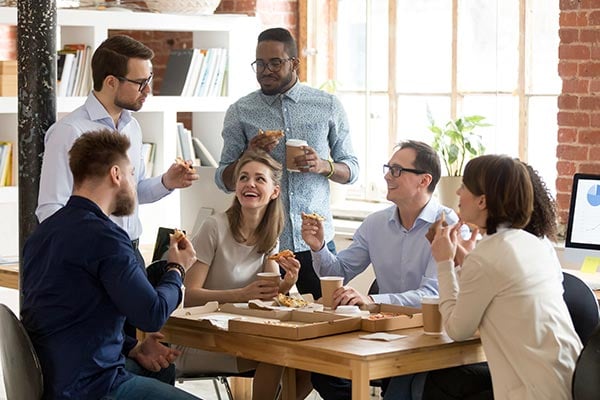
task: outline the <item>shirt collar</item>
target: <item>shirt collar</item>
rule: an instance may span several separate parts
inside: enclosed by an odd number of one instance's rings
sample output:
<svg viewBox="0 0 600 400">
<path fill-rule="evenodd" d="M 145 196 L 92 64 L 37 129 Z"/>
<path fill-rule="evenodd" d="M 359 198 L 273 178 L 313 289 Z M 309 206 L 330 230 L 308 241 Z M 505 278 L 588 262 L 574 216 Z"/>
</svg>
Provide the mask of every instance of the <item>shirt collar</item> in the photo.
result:
<svg viewBox="0 0 600 400">
<path fill-rule="evenodd" d="M 429 201 L 421 211 L 416 220 L 422 220 L 428 223 L 434 223 L 438 219 L 438 215 L 441 210 L 440 204 L 432 196 Z M 390 216 L 389 221 L 394 221 L 401 226 L 399 214 L 397 205 L 390 208 L 392 211 Z"/>
<path fill-rule="evenodd" d="M 286 92 L 273 95 L 265 95 L 259 88 L 260 97 L 269 105 L 273 105 L 274 102 L 281 97 L 284 96 L 288 98 L 294 102 L 298 104 L 302 90 L 302 83 L 301 85 L 298 78 L 295 84 L 289 89 Z"/>
<path fill-rule="evenodd" d="M 89 211 L 95 214 L 100 218 L 108 220 L 109 218 L 100 208 L 96 203 L 89 199 L 81 196 L 76 195 L 72 195 L 67 202 L 67 206 L 70 206 L 84 209 Z"/>
<path fill-rule="evenodd" d="M 110 126 L 113 126 L 112 118 L 93 92 L 88 96 L 84 105 L 92 121 L 103 121 L 110 122 Z M 119 124 L 122 127 L 127 125 L 131 121 L 132 117 L 131 111 L 123 109 L 121 113 Z"/>
</svg>

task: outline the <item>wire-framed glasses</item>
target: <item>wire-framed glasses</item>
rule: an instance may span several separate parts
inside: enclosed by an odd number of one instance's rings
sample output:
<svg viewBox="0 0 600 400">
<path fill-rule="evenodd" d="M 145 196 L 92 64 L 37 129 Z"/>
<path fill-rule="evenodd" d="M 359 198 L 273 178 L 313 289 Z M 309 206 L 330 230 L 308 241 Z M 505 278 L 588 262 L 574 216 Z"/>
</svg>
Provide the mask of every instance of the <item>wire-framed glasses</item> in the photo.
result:
<svg viewBox="0 0 600 400">
<path fill-rule="evenodd" d="M 402 172 L 408 172 L 416 174 L 422 174 L 429 173 L 428 171 L 422 170 L 407 168 L 402 167 L 398 165 L 392 165 L 384 164 L 383 167 L 383 171 L 384 175 L 390 172 L 390 174 L 394 177 L 398 177 L 400 176 Z"/>
<path fill-rule="evenodd" d="M 279 72 L 285 62 L 294 60 L 296 58 L 293 57 L 285 59 L 277 58 L 270 59 L 268 62 L 258 59 L 251 63 L 251 66 L 254 72 L 257 73 L 263 72 L 266 68 L 272 72 Z"/>
<path fill-rule="evenodd" d="M 149 77 L 145 79 L 141 80 L 133 80 L 123 77 L 115 77 L 120 81 L 124 81 L 132 83 L 139 85 L 138 91 L 141 92 L 152 82 L 153 78 L 153 73 L 151 73 Z"/>
</svg>

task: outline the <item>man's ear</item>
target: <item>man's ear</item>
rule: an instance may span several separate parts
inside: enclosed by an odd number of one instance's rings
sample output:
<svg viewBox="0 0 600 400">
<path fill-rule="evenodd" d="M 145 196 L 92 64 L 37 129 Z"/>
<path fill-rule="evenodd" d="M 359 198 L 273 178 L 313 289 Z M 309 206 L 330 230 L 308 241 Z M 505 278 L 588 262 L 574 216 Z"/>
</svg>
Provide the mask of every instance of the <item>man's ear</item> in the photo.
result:
<svg viewBox="0 0 600 400">
<path fill-rule="evenodd" d="M 420 182 L 426 190 L 428 188 L 432 180 L 432 176 L 430 174 L 426 173 L 427 174 L 423 174 Z"/>
<path fill-rule="evenodd" d="M 122 179 L 121 172 L 122 172 L 119 166 L 118 165 L 114 165 L 110 168 L 109 173 L 111 182 L 116 185 L 120 186 L 121 180 Z"/>
<path fill-rule="evenodd" d="M 298 57 L 296 57 L 291 61 L 292 63 L 292 69 L 295 71 L 299 70 L 300 60 Z"/>
<path fill-rule="evenodd" d="M 102 89 L 106 88 L 110 88 L 112 90 L 116 90 L 120 82 L 116 77 L 112 75 L 109 75 L 104 78 L 103 82 Z"/>
</svg>

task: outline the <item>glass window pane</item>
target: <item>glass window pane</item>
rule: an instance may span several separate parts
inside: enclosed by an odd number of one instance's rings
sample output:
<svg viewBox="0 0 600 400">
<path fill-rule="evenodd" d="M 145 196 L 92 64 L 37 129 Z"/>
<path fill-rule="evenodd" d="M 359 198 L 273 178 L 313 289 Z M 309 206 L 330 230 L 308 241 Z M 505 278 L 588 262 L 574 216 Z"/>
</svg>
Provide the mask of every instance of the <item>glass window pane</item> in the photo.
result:
<svg viewBox="0 0 600 400">
<path fill-rule="evenodd" d="M 451 1 L 445 0 L 398 0 L 397 27 L 396 37 L 397 43 L 397 53 L 396 68 L 398 93 L 450 93 L 451 77 L 451 56 L 452 24 Z"/>
<path fill-rule="evenodd" d="M 556 164 L 557 160 L 556 156 L 557 138 L 558 127 L 556 118 L 550 118 L 547 116 L 554 116 L 558 113 L 556 96 L 542 96 L 529 98 L 528 143 L 528 150 L 527 159 L 529 164 L 537 170 L 543 178 L 551 192 L 556 195 L 556 186 L 555 184 L 557 176 Z"/>
<path fill-rule="evenodd" d="M 387 0 L 376 0 L 357 2 L 353 0 L 340 0 L 338 4 L 338 14 L 340 22 L 337 29 L 337 47 L 336 76 L 342 90 L 364 90 L 387 91 L 388 73 L 388 10 Z"/>
<path fill-rule="evenodd" d="M 518 0 L 459 0 L 458 31 L 458 62 L 457 66 L 458 90 L 467 92 L 498 91 L 512 92 L 518 85 L 518 61 L 519 17 Z"/>
<path fill-rule="evenodd" d="M 447 96 L 398 96 L 398 129 L 396 138 L 396 142 L 408 139 L 420 140 L 426 143 L 431 144 L 433 140 L 433 136 L 429 129 L 430 123 L 428 119 L 428 111 L 437 125 L 443 124 L 450 119 L 450 98 Z"/>
<path fill-rule="evenodd" d="M 486 122 L 493 126 L 482 128 L 478 131 L 486 148 L 486 154 L 506 154 L 514 157 L 518 157 L 519 148 L 518 125 L 518 97 L 507 95 L 492 96 L 482 95 L 473 95 L 464 97 L 461 116 L 474 115 L 480 115 L 486 117 Z"/>
<path fill-rule="evenodd" d="M 527 14 L 528 22 L 528 41 L 531 41 L 527 47 L 529 51 L 526 58 L 527 72 L 526 76 L 527 84 L 526 91 L 529 93 L 550 94 L 557 94 L 561 92 L 561 80 L 558 74 L 558 49 L 560 40 L 557 33 L 559 29 L 559 0 L 528 0 L 530 10 Z"/>
</svg>

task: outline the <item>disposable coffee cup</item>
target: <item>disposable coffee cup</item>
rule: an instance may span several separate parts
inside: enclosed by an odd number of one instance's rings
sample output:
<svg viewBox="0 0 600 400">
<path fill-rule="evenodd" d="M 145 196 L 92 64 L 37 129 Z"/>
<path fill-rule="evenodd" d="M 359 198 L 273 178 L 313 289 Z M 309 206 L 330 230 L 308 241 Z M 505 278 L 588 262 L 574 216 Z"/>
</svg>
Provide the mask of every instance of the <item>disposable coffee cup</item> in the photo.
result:
<svg viewBox="0 0 600 400">
<path fill-rule="evenodd" d="M 294 161 L 296 157 L 304 154 L 304 149 L 303 151 L 302 146 L 308 146 L 308 144 L 305 140 L 293 139 L 288 139 L 286 142 L 286 166 L 288 171 L 295 172 L 300 172 L 300 170 Z"/>
<path fill-rule="evenodd" d="M 258 279 L 263 280 L 271 281 L 277 285 L 279 285 L 280 280 L 280 276 L 279 273 L 275 272 L 261 272 L 256 274 Z"/>
<path fill-rule="evenodd" d="M 343 283 L 343 277 L 337 276 L 326 276 L 320 278 L 322 297 L 321 301 L 324 307 L 331 308 L 333 303 L 333 294 L 337 288 L 342 287 Z"/>
<path fill-rule="evenodd" d="M 421 300 L 422 308 L 424 333 L 427 335 L 438 335 L 442 334 L 442 319 L 441 314 L 439 310 L 439 297 L 429 296 L 424 296 Z"/>
</svg>

